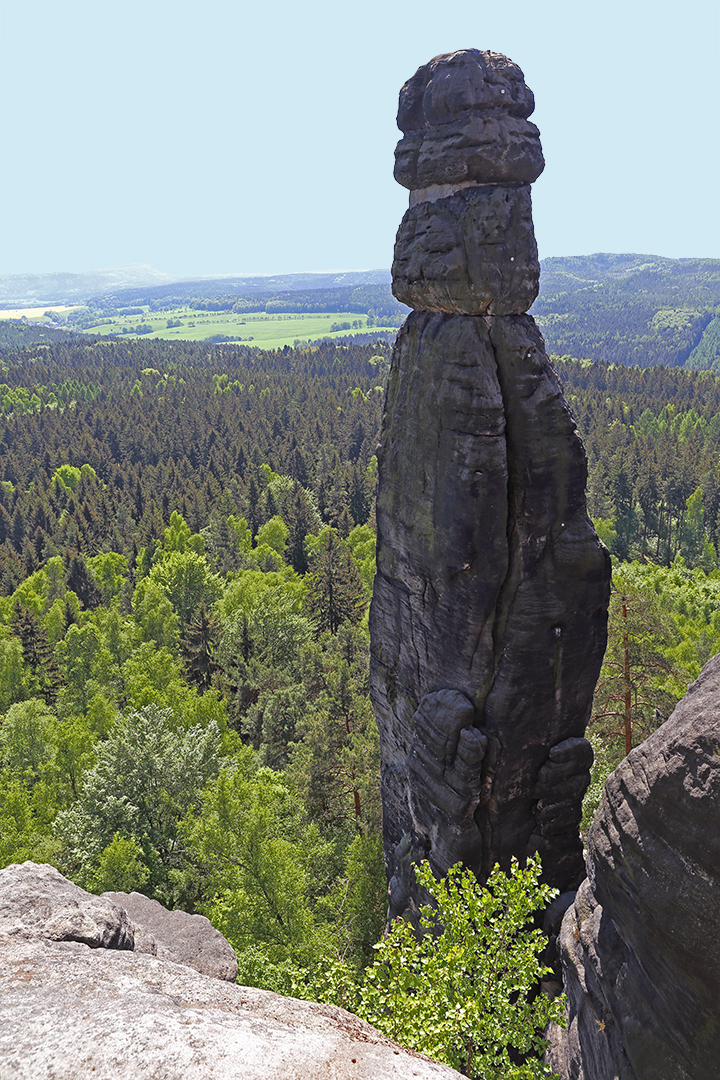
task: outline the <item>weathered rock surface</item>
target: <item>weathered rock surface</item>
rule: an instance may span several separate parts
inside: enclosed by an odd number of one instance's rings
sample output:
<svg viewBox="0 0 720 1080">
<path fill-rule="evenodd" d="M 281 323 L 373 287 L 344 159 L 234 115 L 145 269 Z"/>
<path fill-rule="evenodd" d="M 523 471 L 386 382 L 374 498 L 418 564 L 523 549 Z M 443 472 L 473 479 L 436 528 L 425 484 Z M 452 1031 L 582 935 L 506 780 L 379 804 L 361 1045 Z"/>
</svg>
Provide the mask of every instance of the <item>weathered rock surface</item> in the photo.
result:
<svg viewBox="0 0 720 1080">
<path fill-rule="evenodd" d="M 184 964 L 205 975 L 235 983 L 238 967 L 236 954 L 225 937 L 202 915 L 167 909 L 158 902 L 139 893 L 107 892 L 102 896 L 126 911 L 134 927 L 134 952 L 147 952 L 160 958 Z"/>
<path fill-rule="evenodd" d="M 401 91 L 398 124 L 407 135 L 397 150 L 401 182 L 415 188 L 398 234 L 393 269 L 394 295 L 415 308 L 398 335 L 389 379 L 379 461 L 377 572 L 371 609 L 371 692 L 381 738 L 385 846 L 392 916 L 415 907 L 411 862 L 426 856 L 438 874 L 460 859 L 484 879 L 494 865 L 540 850 L 546 879 L 564 892 L 577 887 L 585 874 L 578 825 L 593 752 L 583 736 L 606 641 L 610 562 L 586 515 L 586 457 L 541 336 L 527 310 L 537 293 L 538 268 L 528 184 L 543 167 L 539 141 L 526 124 L 534 102 L 517 65 L 497 54 L 466 50 L 436 58 L 419 70 Z M 513 130 L 538 151 L 521 152 L 507 133 Z M 469 130 L 499 135 L 469 139 Z"/>
<path fill-rule="evenodd" d="M 401 89 L 397 125 L 405 135 L 396 148 L 395 180 L 411 190 L 468 181 L 485 184 L 532 183 L 544 169 L 538 129 L 526 119 L 534 110 L 534 99 L 519 67 L 500 54 L 475 50 L 461 50 L 437 57 L 422 67 Z"/>
<path fill-rule="evenodd" d="M 568 1029 L 554 1031 L 550 1062 L 565 1080 L 705 1080 L 720 1075 L 720 658 L 711 659 L 667 722 L 628 756 L 608 779 L 601 806 L 589 835 L 588 877 L 564 918 L 559 941 L 568 1006 Z"/>
<path fill-rule="evenodd" d="M 415 857 L 428 857 L 439 873 L 461 858 L 485 876 L 494 863 L 540 849 L 549 879 L 562 890 L 578 885 L 583 875 L 582 849 L 577 826 L 593 753 L 583 737 L 605 643 L 609 574 L 608 557 L 587 519 L 584 492 L 586 472 L 584 453 L 537 327 L 529 317 L 486 319 L 414 312 L 398 335 L 389 382 L 380 457 L 381 482 L 378 497 L 378 564 L 371 614 L 373 699 L 383 747 L 384 828 L 391 877 L 395 872 L 394 850 L 407 833 Z M 443 724 L 455 737 L 428 739 L 426 726 L 414 719 L 426 697 L 451 688 L 473 707 L 457 721 L 448 713 Z M 461 732 L 479 728 L 474 742 Z"/>
<path fill-rule="evenodd" d="M 391 1080 L 451 1080 L 460 1074 L 401 1049 L 362 1021 L 341 1009 L 288 999 L 266 991 L 230 985 L 177 964 L 138 953 L 88 949 L 85 945 L 0 938 L 0 1076 L 21 1080 L 203 1080 L 210 1076 L 219 1080 Z"/>
<path fill-rule="evenodd" d="M 529 121 L 495 110 L 479 115 L 468 114 L 459 119 L 421 131 L 410 131 L 397 145 L 395 152 L 395 180 L 412 191 L 424 190 L 432 186 L 468 182 L 486 184 L 532 183 L 543 172 L 544 164 L 538 128 Z"/>
<path fill-rule="evenodd" d="M 403 1050 L 361 1020 L 342 1009 L 289 999 L 266 991 L 232 985 L 166 959 L 132 951 L 125 939 L 107 933 L 107 924 L 117 925 L 127 913 L 107 899 L 88 896 L 49 868 L 24 864 L 0 872 L 0 1076 L 19 1080 L 207 1080 L 308 1080 L 452 1080 L 460 1075 L 450 1069 Z"/>
<path fill-rule="evenodd" d="M 106 893 L 100 896 L 90 894 L 65 878 L 54 867 L 28 862 L 0 869 L 0 935 L 28 937 L 40 936 L 48 940 L 81 942 L 92 948 L 117 949 L 146 953 L 185 964 L 207 975 L 233 982 L 237 975 L 237 958 L 228 941 L 205 917 L 180 911 L 170 911 L 157 902 L 138 893 Z"/>
<path fill-rule="evenodd" d="M 404 216 L 397 235 L 392 270 L 394 296 L 414 309 L 473 315 L 507 315 L 524 313 L 532 304 L 538 295 L 540 270 L 532 220 L 530 187 L 526 185 L 515 187 L 486 185 L 468 188 L 436 201 L 424 201 L 411 206 Z"/>
<path fill-rule="evenodd" d="M 461 861 L 475 870 L 474 861 L 480 848 L 478 829 L 474 816 L 481 797 L 481 769 L 487 746 L 487 737 L 474 725 L 475 713 L 473 703 L 463 694 L 457 691 L 444 690 L 424 696 L 413 718 L 413 733 L 408 762 L 410 810 L 419 834 L 425 838 L 427 854 L 431 854 L 434 866 L 445 867 Z"/>
<path fill-rule="evenodd" d="M 463 112 L 497 108 L 517 117 L 525 118 L 532 114 L 535 104 L 532 92 L 525 82 L 523 74 L 518 65 L 502 54 L 474 49 L 466 49 L 439 55 L 421 67 L 401 88 L 397 118 L 398 128 L 404 132 L 420 130 L 432 125 L 450 122 Z"/>
<path fill-rule="evenodd" d="M 90 894 L 65 878 L 52 866 L 28 862 L 20 865 L 14 864 L 0 870 L 0 936 L 39 937 L 53 941 L 72 941 L 82 943 L 92 948 L 134 950 L 134 931 L 126 911 L 109 899 Z"/>
</svg>

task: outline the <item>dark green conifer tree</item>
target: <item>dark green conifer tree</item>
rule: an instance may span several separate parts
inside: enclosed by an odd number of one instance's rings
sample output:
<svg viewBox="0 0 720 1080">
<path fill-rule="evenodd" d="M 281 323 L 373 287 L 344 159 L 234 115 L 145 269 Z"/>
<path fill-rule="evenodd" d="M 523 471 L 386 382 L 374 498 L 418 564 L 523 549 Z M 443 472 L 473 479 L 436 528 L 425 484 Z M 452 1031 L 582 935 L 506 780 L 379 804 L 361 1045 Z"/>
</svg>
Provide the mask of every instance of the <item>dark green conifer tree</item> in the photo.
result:
<svg viewBox="0 0 720 1080">
<path fill-rule="evenodd" d="M 346 506 L 342 508 L 337 521 L 337 531 L 342 540 L 346 540 L 355 525 L 355 521 L 353 519 Z"/>
<path fill-rule="evenodd" d="M 198 687 L 199 692 L 203 693 L 210 688 L 214 674 L 219 670 L 214 654 L 222 629 L 219 623 L 211 617 L 203 603 L 201 602 L 182 636 L 182 654 L 188 679 L 193 684 Z"/>
<path fill-rule="evenodd" d="M 67 587 L 76 594 L 85 608 L 90 609 L 97 608 L 102 601 L 102 594 L 87 566 L 82 555 L 78 553 L 71 555 L 66 555 L 67 577 Z"/>
<path fill-rule="evenodd" d="M 213 511 L 208 525 L 203 534 L 206 541 L 206 553 L 214 571 L 223 575 L 241 566 L 241 554 L 239 548 L 237 535 L 230 525 L 226 514 Z"/>
<path fill-rule="evenodd" d="M 11 619 L 11 629 L 19 637 L 22 647 L 24 661 L 37 676 L 42 697 L 49 706 L 54 705 L 63 682 L 62 676 L 56 660 L 54 650 L 48 641 L 46 633 L 39 620 L 29 608 L 18 604 Z"/>
<path fill-rule="evenodd" d="M 252 469 L 247 491 L 247 519 L 250 530 L 253 537 L 256 535 L 261 523 L 260 493 Z"/>
<path fill-rule="evenodd" d="M 352 465 L 349 475 L 349 490 L 348 494 L 349 500 L 348 509 L 356 524 L 366 524 L 371 508 L 371 502 L 367 472 L 362 463 L 356 462 Z"/>
<path fill-rule="evenodd" d="M 297 573 L 304 574 L 308 571 L 308 559 L 305 547 L 305 539 L 308 534 L 315 532 L 313 517 L 306 495 L 300 484 L 296 482 L 293 488 L 286 520 L 289 530 L 287 545 L 287 558 Z"/>
<path fill-rule="evenodd" d="M 320 632 L 328 629 L 333 635 L 344 621 L 355 623 L 359 621 L 366 605 L 361 579 L 355 563 L 349 550 L 333 529 L 327 529 L 322 534 L 319 545 L 313 556 L 308 577 L 307 609 L 316 620 Z"/>
</svg>

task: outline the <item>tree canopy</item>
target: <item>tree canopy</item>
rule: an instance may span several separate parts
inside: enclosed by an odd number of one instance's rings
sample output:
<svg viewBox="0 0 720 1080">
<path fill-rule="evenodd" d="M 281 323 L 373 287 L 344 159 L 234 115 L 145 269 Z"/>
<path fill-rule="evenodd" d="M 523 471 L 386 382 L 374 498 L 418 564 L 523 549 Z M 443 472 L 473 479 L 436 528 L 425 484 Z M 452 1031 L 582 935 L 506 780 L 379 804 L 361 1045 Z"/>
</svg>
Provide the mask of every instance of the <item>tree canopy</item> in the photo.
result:
<svg viewBox="0 0 720 1080">
<path fill-rule="evenodd" d="M 90 890 L 138 889 L 168 905 L 208 913 L 240 955 L 241 979 L 284 992 L 304 993 L 325 975 L 339 1003 L 355 1003 L 384 925 L 387 901 L 381 834 L 379 739 L 370 704 L 367 614 L 375 567 L 375 458 L 390 351 L 383 345 L 339 345 L 261 353 L 240 346 L 58 337 L 3 350 L 0 402 L 0 860 L 47 860 Z M 589 731 L 597 753 L 585 824 L 610 767 L 660 723 L 720 643 L 718 544 L 720 521 L 720 378 L 671 368 L 631 368 L 556 358 L 588 454 L 590 511 L 616 565 L 608 647 Z"/>
</svg>

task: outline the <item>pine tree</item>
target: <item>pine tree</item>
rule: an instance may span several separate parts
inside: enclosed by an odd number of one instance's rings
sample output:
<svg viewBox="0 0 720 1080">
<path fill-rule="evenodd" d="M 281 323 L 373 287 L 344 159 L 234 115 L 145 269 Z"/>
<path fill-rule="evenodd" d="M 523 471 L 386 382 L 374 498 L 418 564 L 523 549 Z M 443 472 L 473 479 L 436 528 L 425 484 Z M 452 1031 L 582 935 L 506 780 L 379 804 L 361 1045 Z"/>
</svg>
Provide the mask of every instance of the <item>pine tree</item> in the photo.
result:
<svg viewBox="0 0 720 1080">
<path fill-rule="evenodd" d="M 662 686 L 672 669 L 672 663 L 664 653 L 672 638 L 672 630 L 667 616 L 653 592 L 645 587 L 632 568 L 639 564 L 632 564 L 629 568 L 615 570 L 609 613 L 608 646 L 594 698 L 590 730 L 618 747 L 623 743 L 625 755 L 653 730 L 652 719 L 655 709 L 668 716 L 675 703 Z"/>
<path fill-rule="evenodd" d="M 337 531 L 342 540 L 346 540 L 350 534 L 355 525 L 355 522 L 349 512 L 347 507 L 343 507 L 337 521 Z"/>
<path fill-rule="evenodd" d="M 90 609 L 98 608 L 102 600 L 102 594 L 87 566 L 82 555 L 77 554 L 70 557 L 66 556 L 66 562 L 68 566 L 67 581 L 67 587 L 76 594 L 85 608 Z"/>
<path fill-rule="evenodd" d="M 308 571 L 308 559 L 305 547 L 305 539 L 308 534 L 315 531 L 313 516 L 306 496 L 300 484 L 296 483 L 293 487 L 287 521 L 289 532 L 287 544 L 287 558 L 297 573 L 304 574 Z"/>
<path fill-rule="evenodd" d="M 188 679 L 192 683 L 197 686 L 201 694 L 210 688 L 214 674 L 220 669 L 214 657 L 216 645 L 221 633 L 221 628 L 218 622 L 211 617 L 203 602 L 198 607 L 194 616 L 184 632 L 182 640 L 182 654 Z"/>
<path fill-rule="evenodd" d="M 349 512 L 356 524 L 366 524 L 371 508 L 371 501 L 367 471 L 356 461 L 351 468 L 349 476 Z"/>
<path fill-rule="evenodd" d="M 362 582 L 355 563 L 349 550 L 333 529 L 327 528 L 321 535 L 319 544 L 313 556 L 308 581 L 307 607 L 316 620 L 320 631 L 329 630 L 333 635 L 344 621 L 355 623 L 359 621 L 366 605 Z"/>
<path fill-rule="evenodd" d="M 237 533 L 231 526 L 225 513 L 213 511 L 208 526 L 202 531 L 206 541 L 206 552 L 214 571 L 223 575 L 240 567 L 242 563 Z"/>
<path fill-rule="evenodd" d="M 261 523 L 260 495 L 255 478 L 251 473 L 247 491 L 247 520 L 251 531 L 251 535 L 255 536 Z"/>
<path fill-rule="evenodd" d="M 24 662 L 31 668 L 38 678 L 40 686 L 40 692 L 47 705 L 53 705 L 57 699 L 58 694 L 63 682 L 61 673 L 55 657 L 54 649 L 49 642 L 45 631 L 39 620 L 29 608 L 18 604 L 15 609 L 11 622 L 12 631 L 19 637 L 22 646 Z"/>
</svg>

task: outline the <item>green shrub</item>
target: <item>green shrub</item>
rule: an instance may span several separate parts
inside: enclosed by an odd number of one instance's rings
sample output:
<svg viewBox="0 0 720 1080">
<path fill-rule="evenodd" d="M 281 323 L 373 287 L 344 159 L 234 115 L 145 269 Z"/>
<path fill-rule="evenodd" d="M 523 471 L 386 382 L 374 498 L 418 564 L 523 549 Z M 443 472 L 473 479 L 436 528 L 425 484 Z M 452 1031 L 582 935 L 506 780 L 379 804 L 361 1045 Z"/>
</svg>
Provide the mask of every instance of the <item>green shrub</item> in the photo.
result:
<svg viewBox="0 0 720 1080">
<path fill-rule="evenodd" d="M 456 864 L 442 881 L 435 880 L 427 862 L 416 869 L 417 881 L 428 891 L 436 906 L 423 908 L 420 919 L 425 932 L 419 938 L 409 924 L 399 918 L 377 947 L 377 960 L 367 971 L 360 991 L 359 1014 L 391 1038 L 480 1080 L 533 1080 L 554 1075 L 541 1059 L 546 1044 L 542 1033 L 549 1021 L 562 1022 L 563 998 L 553 1000 L 537 990 L 539 979 L 546 970 L 537 959 L 546 942 L 540 930 L 532 928 L 533 913 L 547 904 L 555 892 L 539 882 L 541 865 L 538 857 L 522 868 L 514 861 L 508 876 L 496 866 L 484 888 L 479 885 L 471 872 Z"/>
</svg>

